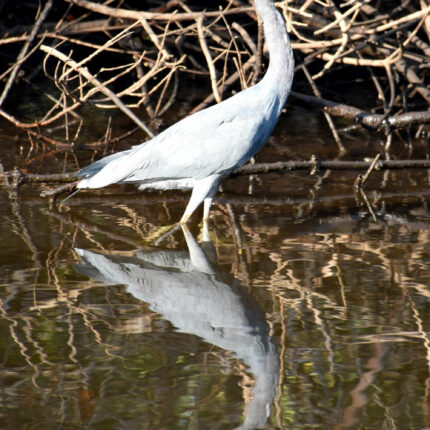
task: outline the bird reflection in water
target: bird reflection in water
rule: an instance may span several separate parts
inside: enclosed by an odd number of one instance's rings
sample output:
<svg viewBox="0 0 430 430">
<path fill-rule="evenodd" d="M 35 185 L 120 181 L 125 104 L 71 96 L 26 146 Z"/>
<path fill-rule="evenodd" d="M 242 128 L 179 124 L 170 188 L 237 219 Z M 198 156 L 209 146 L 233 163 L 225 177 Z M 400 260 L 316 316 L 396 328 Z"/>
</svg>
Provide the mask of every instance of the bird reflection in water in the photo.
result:
<svg viewBox="0 0 430 430">
<path fill-rule="evenodd" d="M 221 281 L 206 255 L 186 226 L 182 226 L 189 253 L 179 251 L 165 250 L 137 251 L 134 256 L 106 255 L 75 248 L 83 263 L 77 266 L 79 272 L 107 284 L 123 284 L 134 297 L 147 303 L 165 319 L 170 321 L 180 332 L 196 335 L 205 341 L 225 350 L 231 351 L 246 364 L 255 381 L 252 393 L 252 398 L 245 406 L 244 421 L 240 429 L 251 429 L 260 427 L 266 423 L 270 414 L 273 400 L 276 394 L 279 375 L 279 360 L 276 347 L 269 334 L 269 328 L 263 313 L 253 296 L 239 286 L 233 286 Z M 202 237 L 208 238 L 207 229 Z"/>
</svg>

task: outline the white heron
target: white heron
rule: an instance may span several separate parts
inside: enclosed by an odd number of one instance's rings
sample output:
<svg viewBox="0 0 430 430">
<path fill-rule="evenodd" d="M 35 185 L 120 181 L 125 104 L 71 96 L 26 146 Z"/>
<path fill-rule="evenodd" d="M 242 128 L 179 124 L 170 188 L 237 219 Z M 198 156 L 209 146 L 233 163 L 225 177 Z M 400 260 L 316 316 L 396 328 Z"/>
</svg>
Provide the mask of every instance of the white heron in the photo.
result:
<svg viewBox="0 0 430 430">
<path fill-rule="evenodd" d="M 262 20 L 265 38 L 270 58 L 268 69 L 262 80 L 254 86 L 246 89 L 226 100 L 181 120 L 150 140 L 132 148 L 106 157 L 82 169 L 78 175 L 83 178 L 77 185 L 77 189 L 92 188 L 99 188 L 116 183 L 136 183 L 140 189 L 192 189 L 191 197 L 179 223 L 186 223 L 200 204 L 204 202 L 203 220 L 207 221 L 212 203 L 222 178 L 250 159 L 263 147 L 276 124 L 290 91 L 294 73 L 294 60 L 284 20 L 275 7 L 272 0 L 254 0 L 256 10 Z"/>
<path fill-rule="evenodd" d="M 270 335 L 270 330 L 264 314 L 254 297 L 235 279 L 229 277 L 231 282 L 227 283 L 224 274 L 211 265 L 205 252 L 192 235 L 186 225 L 181 225 L 189 252 L 173 250 L 153 249 L 142 249 L 130 255 L 123 255 L 114 251 L 104 254 L 76 248 L 76 252 L 81 258 L 83 264 L 75 266 L 80 273 L 102 282 L 107 285 L 123 284 L 134 297 L 145 302 L 165 319 L 171 322 L 177 331 L 198 336 L 208 343 L 228 351 L 234 352 L 236 357 L 242 360 L 247 367 L 247 371 L 254 376 L 251 400 L 247 400 L 243 425 L 239 429 L 253 429 L 262 427 L 270 416 L 272 403 L 277 391 L 280 370 L 280 366 L 277 348 Z M 208 237 L 208 232 L 202 235 Z"/>
</svg>

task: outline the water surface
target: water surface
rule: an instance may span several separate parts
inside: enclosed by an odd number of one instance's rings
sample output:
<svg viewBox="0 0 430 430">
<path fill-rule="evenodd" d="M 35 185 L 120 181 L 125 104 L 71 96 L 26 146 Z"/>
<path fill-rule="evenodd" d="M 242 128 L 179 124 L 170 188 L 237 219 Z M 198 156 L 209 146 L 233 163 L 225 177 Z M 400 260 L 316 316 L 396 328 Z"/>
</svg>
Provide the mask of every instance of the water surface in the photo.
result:
<svg viewBox="0 0 430 430">
<path fill-rule="evenodd" d="M 430 288 L 429 194 L 427 171 L 405 171 L 372 174 L 363 195 L 353 194 L 352 185 L 358 172 L 321 172 L 315 176 L 302 172 L 227 179 L 213 209 L 208 232 L 203 230 L 197 214 L 187 230 L 164 236 L 165 227 L 179 221 L 189 196 L 179 193 L 141 193 L 131 186 L 114 186 L 107 189 L 80 193 L 65 206 L 53 206 L 39 196 L 41 185 L 24 185 L 15 193 L 3 183 L 0 188 L 0 401 L 0 427 L 4 429 L 227 429 L 240 428 L 325 429 L 423 429 L 430 426 Z M 283 116 L 274 136 L 258 157 L 258 161 L 309 159 L 313 154 L 326 160 L 338 156 L 336 147 L 320 116 L 296 107 Z M 0 159 L 6 170 L 18 166 L 31 172 L 71 171 L 90 162 L 91 152 L 59 153 L 41 147 L 30 149 L 27 139 L 2 122 Z M 344 138 L 349 151 L 343 158 L 359 159 L 376 154 L 382 147 L 378 136 L 357 133 Z M 410 155 L 407 146 L 397 140 L 393 157 L 426 157 L 426 145 L 417 140 Z M 91 142 L 100 137 L 106 118 L 95 117 L 96 125 L 81 138 Z M 118 117 L 116 127 L 126 127 Z"/>
</svg>

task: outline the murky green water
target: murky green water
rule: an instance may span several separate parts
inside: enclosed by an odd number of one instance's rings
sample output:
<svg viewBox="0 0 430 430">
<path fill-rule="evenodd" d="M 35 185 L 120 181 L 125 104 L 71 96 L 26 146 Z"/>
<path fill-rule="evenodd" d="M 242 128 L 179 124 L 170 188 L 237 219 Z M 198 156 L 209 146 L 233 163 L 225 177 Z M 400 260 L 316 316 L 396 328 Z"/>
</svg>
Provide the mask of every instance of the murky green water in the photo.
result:
<svg viewBox="0 0 430 430">
<path fill-rule="evenodd" d="M 357 172 L 322 173 L 314 178 L 305 173 L 227 179 L 211 216 L 210 232 L 201 232 L 197 215 L 187 231 L 179 230 L 165 237 L 162 228 L 179 220 L 188 196 L 177 193 L 139 193 L 132 187 L 120 186 L 78 194 L 67 207 L 51 208 L 46 200 L 39 197 L 40 185 L 25 185 L 14 195 L 3 183 L 0 189 L 0 429 L 227 429 L 240 428 L 327 429 L 422 429 L 430 427 L 430 221 L 427 171 L 376 173 L 368 182 L 366 195 L 375 217 L 351 187 Z M 326 159 L 336 156 L 336 147 L 319 116 L 295 108 L 285 118 L 258 161 L 298 158 L 307 159 L 313 154 Z M 34 172 L 72 170 L 88 161 L 90 153 L 54 154 L 41 148 L 30 152 L 25 137 L 14 138 L 15 130 L 2 123 L 1 160 L 6 169 L 18 165 Z M 351 150 L 345 157 L 373 156 L 380 147 L 376 136 L 358 135 L 343 142 Z M 416 142 L 411 158 L 425 155 L 423 142 Z M 407 154 L 407 148 L 399 141 L 394 151 L 399 157 Z M 100 136 L 86 135 L 89 142 Z"/>
</svg>

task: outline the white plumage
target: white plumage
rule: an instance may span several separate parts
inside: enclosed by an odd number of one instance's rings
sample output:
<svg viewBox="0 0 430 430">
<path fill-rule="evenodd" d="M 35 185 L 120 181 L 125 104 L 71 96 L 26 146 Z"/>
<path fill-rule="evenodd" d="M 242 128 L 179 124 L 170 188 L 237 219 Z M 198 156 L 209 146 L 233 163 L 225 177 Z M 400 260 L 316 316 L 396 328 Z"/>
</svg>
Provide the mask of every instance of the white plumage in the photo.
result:
<svg viewBox="0 0 430 430">
<path fill-rule="evenodd" d="M 186 223 L 194 211 L 204 200 L 204 219 L 208 218 L 209 210 L 222 178 L 247 161 L 259 151 L 268 139 L 277 121 L 288 96 L 292 84 L 294 69 L 294 62 L 291 48 L 283 19 L 271 0 L 255 0 L 256 9 L 263 22 L 264 31 L 270 57 L 269 67 L 265 76 L 259 83 L 218 104 L 187 117 L 173 125 L 152 139 L 128 150 L 108 156 L 88 166 L 78 173 L 83 179 L 78 183 L 77 188 L 99 188 L 115 183 L 137 183 L 140 189 L 150 188 L 159 189 L 192 189 L 191 197 L 180 223 Z"/>
</svg>

